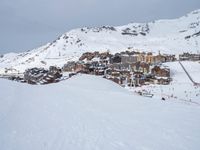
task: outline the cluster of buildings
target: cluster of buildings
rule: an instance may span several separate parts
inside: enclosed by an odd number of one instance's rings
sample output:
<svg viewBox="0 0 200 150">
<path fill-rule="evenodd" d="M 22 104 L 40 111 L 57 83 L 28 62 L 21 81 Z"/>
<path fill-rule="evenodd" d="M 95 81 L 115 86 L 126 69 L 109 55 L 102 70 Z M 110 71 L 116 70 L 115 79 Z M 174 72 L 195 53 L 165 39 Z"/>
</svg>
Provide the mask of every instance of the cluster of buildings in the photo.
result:
<svg viewBox="0 0 200 150">
<path fill-rule="evenodd" d="M 50 66 L 49 69 L 39 68 L 34 68 L 28 69 L 25 71 L 23 81 L 29 84 L 45 84 L 54 83 L 60 81 L 60 80 L 62 76 L 62 71 L 61 69 L 54 66 Z"/>
<path fill-rule="evenodd" d="M 114 81 L 122 86 L 128 86 L 132 87 L 135 86 L 139 86 L 151 84 L 160 84 L 165 85 L 169 84 L 171 80 L 170 75 L 170 69 L 162 64 L 168 62 L 172 62 L 177 60 L 175 55 L 160 54 L 154 55 L 153 53 L 149 52 L 122 51 L 124 52 L 112 54 L 108 52 L 102 52 L 104 53 L 96 52 L 86 52 L 80 57 L 78 61 L 74 61 L 68 62 L 64 65 L 62 69 L 52 66 L 48 69 L 40 68 L 34 68 L 28 69 L 24 72 L 23 77 L 18 75 L 4 76 L 9 79 L 27 83 L 32 84 L 45 84 L 52 83 L 60 81 L 63 72 L 70 72 L 70 77 L 77 73 L 83 73 L 87 74 L 98 75 L 110 80 Z M 179 55 L 179 61 L 187 60 L 194 61 L 200 61 L 200 54 L 184 53 Z M 8 73 L 10 70 L 6 69 L 4 73 Z"/>
<path fill-rule="evenodd" d="M 113 81 L 123 86 L 138 86 L 150 84 L 169 84 L 171 80 L 170 75 L 170 69 L 162 65 L 162 63 L 176 60 L 175 55 L 161 55 L 160 53 L 157 55 L 153 55 L 152 53 L 148 53 L 142 52 L 143 53 L 132 51 L 124 51 L 124 52 L 113 54 L 111 54 L 108 52 L 101 53 L 97 52 L 88 52 L 83 54 L 79 59 L 79 61 L 75 61 L 69 62 L 62 68 L 64 72 L 84 73 L 103 76 L 105 78 Z"/>
<path fill-rule="evenodd" d="M 185 60 L 190 61 L 200 61 L 200 54 L 184 53 L 179 55 L 179 60 L 182 61 L 187 61 Z"/>
<path fill-rule="evenodd" d="M 61 73 L 63 73 L 61 68 L 53 66 L 50 66 L 49 69 L 39 68 L 36 67 L 28 69 L 22 74 L 18 74 L 4 75 L 3 78 L 24 83 L 33 84 L 47 84 L 59 82 L 61 79 L 62 81 L 63 74 Z"/>
<path fill-rule="evenodd" d="M 34 68 L 28 69 L 22 74 L 17 73 L 13 74 L 12 72 L 17 72 L 17 70 L 10 68 L 6 68 L 0 71 L 0 77 L 7 78 L 11 80 L 33 84 L 46 84 L 53 83 L 57 82 L 61 80 L 63 76 L 62 77 L 63 72 L 70 72 L 69 77 L 70 77 L 78 73 L 82 73 L 101 76 L 105 78 L 113 81 L 122 86 L 129 86 L 129 87 L 146 85 L 151 84 L 160 84 L 165 85 L 169 84 L 171 80 L 170 73 L 170 69 L 162 64 L 162 63 L 177 61 L 176 56 L 172 55 L 158 53 L 156 55 L 150 52 L 138 52 L 128 50 L 130 51 L 125 51 L 118 53 L 113 54 L 106 52 L 101 53 L 97 51 L 98 52 L 87 52 L 82 54 L 78 61 L 72 61 L 68 62 L 61 68 L 53 66 L 49 67 L 49 69 L 39 68 Z M 200 61 L 200 54 L 184 53 L 180 54 L 178 60 L 181 61 Z"/>
</svg>

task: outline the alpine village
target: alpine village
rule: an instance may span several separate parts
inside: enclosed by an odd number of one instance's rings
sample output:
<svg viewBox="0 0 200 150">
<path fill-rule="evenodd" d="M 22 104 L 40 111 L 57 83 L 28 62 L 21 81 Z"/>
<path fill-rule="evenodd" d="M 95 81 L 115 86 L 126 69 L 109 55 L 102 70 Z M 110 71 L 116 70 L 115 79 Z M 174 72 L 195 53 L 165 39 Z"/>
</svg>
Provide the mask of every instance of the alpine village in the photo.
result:
<svg viewBox="0 0 200 150">
<path fill-rule="evenodd" d="M 196 54 L 184 53 L 179 55 L 177 59 L 175 55 L 161 54 L 160 52 L 156 55 L 150 52 L 140 52 L 127 50 L 119 53 L 112 54 L 108 51 L 101 53 L 97 51 L 95 52 L 87 52 L 82 54 L 78 61 L 72 61 L 68 62 L 61 68 L 54 66 L 50 66 L 49 69 L 39 68 L 31 68 L 26 70 L 22 76 L 9 76 L 8 79 L 26 83 L 31 84 L 46 84 L 58 82 L 64 79 L 70 78 L 78 74 L 88 74 L 92 75 L 101 76 L 118 84 L 123 87 L 135 87 L 152 84 L 168 85 L 173 80 L 170 76 L 170 69 L 164 65 L 165 62 L 182 61 L 188 60 L 193 61 L 200 61 L 200 54 Z M 69 77 L 64 78 L 63 74 L 67 73 Z"/>
</svg>

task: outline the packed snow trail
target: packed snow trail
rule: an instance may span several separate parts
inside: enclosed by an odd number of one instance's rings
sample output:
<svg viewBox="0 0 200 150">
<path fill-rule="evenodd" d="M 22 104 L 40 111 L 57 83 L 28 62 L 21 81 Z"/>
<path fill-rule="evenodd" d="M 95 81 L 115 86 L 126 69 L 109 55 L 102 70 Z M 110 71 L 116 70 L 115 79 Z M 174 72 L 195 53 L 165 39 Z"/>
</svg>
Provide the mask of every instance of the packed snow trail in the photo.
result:
<svg viewBox="0 0 200 150">
<path fill-rule="evenodd" d="M 200 145 L 199 141 L 200 137 L 199 127 L 200 121 L 200 107 L 192 104 L 188 105 L 180 102 L 173 101 L 173 102 L 157 100 L 136 96 L 112 82 L 99 77 L 86 75 L 78 75 L 68 80 L 54 84 L 34 86 L 0 79 L 0 150 L 58 150 L 137 150 L 186 150 L 190 149 L 195 150 L 199 150 Z"/>
<path fill-rule="evenodd" d="M 192 83 L 196 86 L 200 86 L 200 83 L 195 82 L 186 69 L 181 62 L 180 60 L 179 63 L 188 77 Z"/>
</svg>

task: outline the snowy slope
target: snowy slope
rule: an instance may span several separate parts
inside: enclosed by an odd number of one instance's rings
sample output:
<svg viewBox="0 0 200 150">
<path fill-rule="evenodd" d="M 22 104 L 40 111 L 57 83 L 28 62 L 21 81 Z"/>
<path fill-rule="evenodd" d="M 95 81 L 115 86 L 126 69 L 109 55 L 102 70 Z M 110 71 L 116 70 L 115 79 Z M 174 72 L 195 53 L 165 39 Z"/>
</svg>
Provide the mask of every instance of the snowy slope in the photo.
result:
<svg viewBox="0 0 200 150">
<path fill-rule="evenodd" d="M 192 78 L 195 82 L 200 83 L 200 62 L 192 62 L 184 61 L 186 62 L 182 62 L 182 63 L 189 73 Z"/>
<path fill-rule="evenodd" d="M 195 103 L 199 105 L 200 105 L 200 88 L 195 86 L 184 71 L 180 64 L 177 62 L 170 62 L 164 64 L 169 67 L 171 72 L 172 82 L 171 81 L 170 85 L 151 85 L 130 89 L 132 91 L 137 91 L 146 90 L 153 94 L 154 94 L 154 98 L 158 98 L 160 99 L 163 97 L 167 99 L 168 100 L 175 100 L 182 101 L 188 103 L 188 102 Z M 183 61 L 182 63 L 188 72 L 195 82 L 200 83 L 199 76 L 200 78 L 200 63 L 196 62 L 186 61 L 185 62 Z"/>
<path fill-rule="evenodd" d="M 81 75 L 59 83 L 46 86 L 33 86 L 0 79 L 0 89 L 5 89 L 0 91 L 0 150 L 58 150 L 137 150 L 186 150 L 190 149 L 194 150 L 198 150 L 200 146 L 199 140 L 200 138 L 199 126 L 200 122 L 200 106 L 192 104 L 188 105 L 181 102 L 175 102 L 148 99 L 134 95 L 110 81 L 95 76 Z"/>
<path fill-rule="evenodd" d="M 107 26 L 90 28 L 86 27 L 79 29 L 72 30 L 62 35 L 56 40 L 41 47 L 37 49 L 19 54 L 8 54 L 3 56 L 5 57 L 0 58 L 0 68 L 15 68 L 21 72 L 28 68 L 38 66 L 43 67 L 47 67 L 50 65 L 54 65 L 63 66 L 67 61 L 77 59 L 83 52 L 90 51 L 106 51 L 108 50 L 113 53 L 120 51 L 126 50 L 129 48 L 136 50 L 145 51 L 149 51 L 157 53 L 159 50 L 163 53 L 173 53 L 178 54 L 186 51 L 195 53 L 199 51 L 200 47 L 199 45 L 200 41 L 200 10 L 197 10 L 177 19 L 169 20 L 160 20 L 152 22 L 146 23 L 132 23 L 124 26 L 112 27 Z"/>
</svg>

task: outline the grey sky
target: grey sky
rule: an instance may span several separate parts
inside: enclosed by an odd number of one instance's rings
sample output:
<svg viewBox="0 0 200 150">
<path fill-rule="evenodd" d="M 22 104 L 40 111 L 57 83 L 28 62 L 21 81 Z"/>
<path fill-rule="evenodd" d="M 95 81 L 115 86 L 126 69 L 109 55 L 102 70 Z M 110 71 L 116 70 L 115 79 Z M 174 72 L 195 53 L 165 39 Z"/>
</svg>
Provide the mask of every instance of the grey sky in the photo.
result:
<svg viewBox="0 0 200 150">
<path fill-rule="evenodd" d="M 117 25 L 123 25 L 132 22 L 146 22 L 158 19 L 173 18 L 179 17 L 193 10 L 200 8 L 200 0 L 0 0 L 0 53 L 17 52 L 28 50 L 38 47 L 57 38 L 58 36 L 71 29 L 79 27 L 88 26 Z"/>
</svg>

